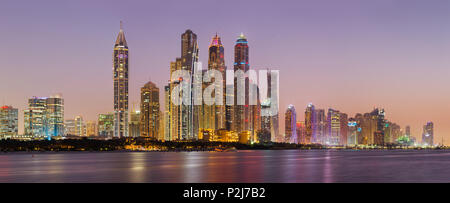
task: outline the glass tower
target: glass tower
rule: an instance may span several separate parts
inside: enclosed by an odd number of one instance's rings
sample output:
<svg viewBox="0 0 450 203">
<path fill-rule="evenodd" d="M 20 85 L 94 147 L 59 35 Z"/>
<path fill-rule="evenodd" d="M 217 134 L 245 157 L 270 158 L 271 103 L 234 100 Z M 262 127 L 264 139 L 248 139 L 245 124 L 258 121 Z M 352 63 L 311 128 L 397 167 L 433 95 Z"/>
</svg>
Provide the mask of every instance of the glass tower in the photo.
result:
<svg viewBox="0 0 450 203">
<path fill-rule="evenodd" d="M 116 41 L 114 46 L 113 59 L 114 100 L 114 137 L 128 137 L 129 134 L 128 129 L 128 89 L 129 71 L 128 48 L 121 22 L 120 30 Z"/>
</svg>

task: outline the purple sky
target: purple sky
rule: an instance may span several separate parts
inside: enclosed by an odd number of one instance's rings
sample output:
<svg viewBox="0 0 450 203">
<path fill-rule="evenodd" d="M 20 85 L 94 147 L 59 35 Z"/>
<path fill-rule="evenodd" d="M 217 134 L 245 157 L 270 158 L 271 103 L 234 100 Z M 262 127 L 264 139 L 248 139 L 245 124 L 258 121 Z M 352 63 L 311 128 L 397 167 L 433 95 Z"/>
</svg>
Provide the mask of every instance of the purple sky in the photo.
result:
<svg viewBox="0 0 450 203">
<path fill-rule="evenodd" d="M 402 126 L 411 125 L 413 136 L 420 136 L 422 125 L 428 121 L 435 122 L 435 140 L 440 142 L 443 134 L 450 145 L 450 0 L 379 0 L 375 1 L 361 0 L 262 1 L 258 0 L 237 1 L 233 0 L 221 1 L 207 0 L 113 1 L 9 0 L 3 0 L 0 9 L 0 34 L 2 41 L 0 52 L 0 104 L 8 104 L 19 108 L 20 133 L 23 129 L 23 111 L 30 96 L 48 96 L 54 93 L 62 93 L 65 99 L 65 114 L 68 119 L 80 114 L 87 120 L 96 120 L 97 114 L 112 111 L 112 51 L 120 20 L 124 20 L 124 28 L 130 50 L 130 105 L 139 101 L 139 88 L 151 79 L 162 89 L 169 77 L 169 62 L 180 56 L 180 34 L 190 28 L 198 35 L 201 61 L 207 65 L 207 49 L 213 35 L 218 32 L 225 47 L 226 65 L 231 69 L 234 41 L 242 31 L 248 38 L 250 49 L 250 64 L 253 69 L 279 69 L 281 77 L 281 101 L 280 110 L 283 114 L 288 104 L 294 104 L 298 114 L 297 118 L 303 120 L 305 107 L 310 101 L 320 108 L 334 107 L 352 116 L 358 112 L 368 112 L 376 106 L 385 108 L 389 120 L 396 122 Z M 284 118 L 281 114 L 280 123 L 283 128 Z"/>
</svg>

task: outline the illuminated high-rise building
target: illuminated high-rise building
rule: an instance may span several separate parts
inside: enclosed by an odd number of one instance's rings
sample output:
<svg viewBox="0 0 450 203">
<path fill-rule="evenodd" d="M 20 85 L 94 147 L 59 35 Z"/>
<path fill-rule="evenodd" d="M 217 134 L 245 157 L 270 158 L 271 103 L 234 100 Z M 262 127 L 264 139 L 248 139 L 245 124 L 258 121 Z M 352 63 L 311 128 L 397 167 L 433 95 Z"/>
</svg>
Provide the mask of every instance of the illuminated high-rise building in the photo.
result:
<svg viewBox="0 0 450 203">
<path fill-rule="evenodd" d="M 297 136 L 296 123 L 297 125 L 296 117 L 296 113 L 295 108 L 292 104 L 290 105 L 289 105 L 285 113 L 285 142 L 290 143 L 298 143 Z"/>
<path fill-rule="evenodd" d="M 197 36 L 195 33 L 188 29 L 181 36 L 181 60 L 182 70 L 187 70 L 192 77 L 187 79 L 189 84 L 189 89 L 191 96 L 190 105 L 181 104 L 181 139 L 186 140 L 192 140 L 198 138 L 199 126 L 199 112 L 194 112 L 193 96 L 192 93 L 193 78 L 196 74 L 196 68 L 195 63 L 198 62 L 198 52 L 199 52 L 197 40 Z"/>
<path fill-rule="evenodd" d="M 341 136 L 340 132 L 341 126 L 340 116 L 340 112 L 336 110 L 330 108 L 328 109 L 327 122 L 327 138 L 325 144 L 330 145 L 339 145 L 340 143 Z"/>
<path fill-rule="evenodd" d="M 353 123 L 357 126 L 355 126 L 356 134 L 356 141 L 357 145 L 360 145 L 367 144 L 368 140 L 363 133 L 363 125 L 365 125 L 365 117 L 363 114 L 359 113 L 357 113 L 354 118 L 355 123 Z"/>
<path fill-rule="evenodd" d="M 96 121 L 87 121 L 86 124 L 86 136 L 91 137 L 98 136 L 98 132 L 97 123 Z"/>
<path fill-rule="evenodd" d="M 64 135 L 73 135 L 71 136 L 75 135 L 75 131 L 76 127 L 75 124 L 75 120 L 73 119 L 67 119 L 66 121 L 65 119 L 64 128 L 65 132 Z"/>
<path fill-rule="evenodd" d="M 46 104 L 47 98 L 45 97 L 34 97 L 28 100 L 28 109 L 24 110 L 24 127 L 25 135 L 30 136 L 32 136 L 36 138 L 45 138 L 47 134 L 47 123 Z"/>
<path fill-rule="evenodd" d="M 41 139 L 45 138 L 50 140 L 54 136 L 62 136 L 65 134 L 64 125 L 64 100 L 60 94 L 57 94 L 50 97 L 34 97 L 28 100 L 28 108 L 24 112 L 24 128 L 26 136 L 32 136 L 35 138 Z"/>
<path fill-rule="evenodd" d="M 224 48 L 221 42 L 220 37 L 216 34 L 212 39 L 211 43 L 209 47 L 208 70 L 215 70 L 220 72 L 222 76 L 221 85 L 223 95 L 225 94 L 226 89 L 226 69 L 224 55 Z M 222 99 L 222 105 L 216 104 L 210 106 L 206 105 L 206 108 L 211 108 L 213 113 L 211 117 L 206 118 L 213 122 L 213 129 L 222 129 L 226 127 L 225 124 L 225 96 L 223 96 Z M 215 83 L 213 82 L 217 80 L 214 77 L 210 83 L 210 84 Z M 217 91 L 220 86 L 216 86 L 215 88 Z"/>
<path fill-rule="evenodd" d="M 427 146 L 433 146 L 434 144 L 434 126 L 433 122 L 427 122 L 427 124 L 423 126 L 422 143 L 422 145 Z"/>
<path fill-rule="evenodd" d="M 3 106 L 1 107 L 0 108 L 0 139 L 6 139 L 11 138 L 17 135 L 18 133 L 18 109 L 11 106 Z"/>
<path fill-rule="evenodd" d="M 348 141 L 348 128 L 349 130 L 348 121 L 348 115 L 346 113 L 342 113 L 341 111 L 340 116 L 340 145 L 346 146 Z"/>
<path fill-rule="evenodd" d="M 369 113 L 361 114 L 356 114 L 355 119 L 358 124 L 358 144 L 363 145 L 376 145 L 381 146 L 385 144 L 385 131 L 386 125 L 385 114 L 384 109 L 375 108 L 374 110 Z"/>
<path fill-rule="evenodd" d="M 387 144 L 387 143 L 392 144 L 397 143 L 398 139 L 403 136 L 401 132 L 401 130 L 400 126 L 395 123 L 387 121 L 385 122 L 384 133 L 384 143 Z"/>
<path fill-rule="evenodd" d="M 128 129 L 128 92 L 129 70 L 129 57 L 128 48 L 121 22 L 121 27 L 114 46 L 113 59 L 113 69 L 114 91 L 114 137 L 128 137 L 129 134 Z"/>
<path fill-rule="evenodd" d="M 374 137 L 375 133 L 377 130 L 377 122 L 376 115 L 372 115 L 369 113 L 365 113 L 362 115 L 361 126 L 360 124 L 361 130 L 361 135 L 360 137 L 359 144 L 366 145 L 373 145 L 374 143 Z"/>
<path fill-rule="evenodd" d="M 316 143 L 325 144 L 326 136 L 327 120 L 325 114 L 325 110 L 323 109 L 314 109 L 313 113 L 312 128 L 312 132 L 311 141 L 312 143 Z"/>
<path fill-rule="evenodd" d="M 114 134 L 114 113 L 108 113 L 106 114 L 99 114 L 98 117 L 98 133 L 100 137 L 107 138 L 112 138 Z"/>
<path fill-rule="evenodd" d="M 150 137 L 158 140 L 159 132 L 160 112 L 159 93 L 159 89 L 153 82 L 147 82 L 141 89 L 141 105 L 140 120 L 141 126 L 140 130 L 141 136 L 146 137 Z"/>
<path fill-rule="evenodd" d="M 164 99 L 165 103 L 164 114 L 164 140 L 169 141 L 174 140 L 172 136 L 173 136 L 172 129 L 173 131 L 172 124 L 173 126 L 172 113 L 172 102 L 169 100 L 171 99 L 170 94 L 171 87 L 170 84 L 165 86 L 164 87 Z"/>
<path fill-rule="evenodd" d="M 296 124 L 296 128 L 298 140 L 299 145 L 300 144 L 305 143 L 306 130 L 305 125 L 303 121 L 298 121 Z"/>
<path fill-rule="evenodd" d="M 358 131 L 359 127 L 358 122 L 357 120 L 353 118 L 349 118 L 347 124 L 348 128 L 347 135 L 347 145 L 352 145 L 350 146 L 358 145 Z"/>
<path fill-rule="evenodd" d="M 384 129 L 386 125 L 385 120 L 385 114 L 384 109 L 380 109 L 376 108 L 370 114 L 373 120 L 375 120 L 376 124 L 375 131 L 373 137 L 373 144 L 381 146 L 385 144 L 385 140 Z"/>
<path fill-rule="evenodd" d="M 405 136 L 409 138 L 411 137 L 411 128 L 408 124 L 405 128 Z"/>
<path fill-rule="evenodd" d="M 316 127 L 315 126 L 316 121 L 315 116 L 316 116 L 315 109 L 314 105 L 310 103 L 309 105 L 308 103 L 305 113 L 305 122 L 306 134 L 305 139 L 303 144 L 310 144 L 312 136 L 315 131 Z"/>
<path fill-rule="evenodd" d="M 272 72 L 269 70 L 267 70 L 267 99 L 257 104 L 259 107 L 258 111 L 260 112 L 264 111 L 265 113 L 270 112 L 270 115 L 264 115 L 261 112 L 260 120 L 261 124 L 260 129 L 268 129 L 271 133 L 271 137 L 272 141 L 277 142 L 283 142 L 284 138 L 280 138 L 279 133 L 279 123 L 278 119 L 279 115 L 278 110 L 278 92 L 276 95 L 272 95 L 272 90 L 278 91 L 272 88 L 277 88 L 278 83 L 279 85 L 278 79 L 277 72 Z M 275 77 L 271 78 L 273 74 L 276 74 Z M 261 92 L 258 93 L 261 94 Z"/>
<path fill-rule="evenodd" d="M 235 105 L 225 105 L 225 118 L 226 122 L 225 126 L 228 131 L 230 131 L 234 130 L 234 126 L 235 120 L 234 122 L 235 117 L 234 115 Z M 231 101 L 235 101 L 234 98 L 234 85 L 232 84 L 226 84 L 226 88 L 225 95 L 226 100 Z"/>
<path fill-rule="evenodd" d="M 140 110 L 136 110 L 133 108 L 130 112 L 129 132 L 129 136 L 132 137 L 139 137 L 140 135 L 140 126 L 141 128 L 140 121 L 140 114 L 141 116 Z"/>
<path fill-rule="evenodd" d="M 54 136 L 64 136 L 65 131 L 64 130 L 64 101 L 61 94 L 56 94 L 46 99 L 46 106 L 47 132 L 46 137 L 49 139 Z"/>
<path fill-rule="evenodd" d="M 249 48 L 247 39 L 242 33 L 237 40 L 234 49 L 234 70 L 235 74 L 234 83 L 234 117 L 233 130 L 239 133 L 239 132 L 246 131 L 250 130 L 250 124 L 252 123 L 251 118 L 251 109 L 249 105 L 249 80 L 248 76 L 245 76 L 244 83 L 244 89 L 239 91 L 242 91 L 243 95 L 238 95 L 238 81 L 236 71 L 241 71 L 246 74 L 250 67 L 249 62 Z M 244 96 L 244 104 L 239 104 L 242 98 L 237 98 L 240 96 Z"/>
<path fill-rule="evenodd" d="M 86 136 L 86 127 L 82 116 L 80 115 L 75 117 L 75 135 L 78 136 L 83 137 L 81 136 Z"/>
<path fill-rule="evenodd" d="M 198 138 L 199 126 L 199 113 L 198 108 L 194 108 L 193 96 L 191 91 L 194 84 L 192 81 L 196 75 L 197 71 L 200 71 L 196 65 L 198 61 L 198 47 L 196 34 L 190 30 L 186 30 L 186 32 L 181 35 L 181 58 L 176 58 L 176 61 L 170 63 L 170 76 L 171 78 L 169 82 L 168 88 L 165 88 L 165 94 L 168 99 L 166 102 L 166 106 L 170 109 L 167 116 L 166 126 L 170 126 L 163 139 L 178 140 L 194 140 Z M 171 96 L 173 89 L 183 83 L 187 83 L 188 87 L 187 90 L 190 95 L 190 104 L 181 103 L 181 105 L 177 105 L 172 102 Z M 179 78 L 172 80 L 173 73 L 178 70 L 184 70 L 189 72 L 191 78 Z M 181 96 L 184 94 L 183 89 L 179 91 Z"/>
<path fill-rule="evenodd" d="M 166 117 L 166 131 L 165 140 L 181 140 L 181 129 L 182 125 L 181 118 L 181 105 L 177 105 L 172 102 L 172 97 L 173 89 L 180 84 L 181 81 L 178 79 L 172 80 L 172 74 L 176 71 L 182 69 L 181 63 L 181 59 L 176 57 L 176 61 L 170 63 L 170 74 L 171 80 L 169 80 L 169 84 L 165 87 L 165 109 L 167 114 Z"/>
</svg>

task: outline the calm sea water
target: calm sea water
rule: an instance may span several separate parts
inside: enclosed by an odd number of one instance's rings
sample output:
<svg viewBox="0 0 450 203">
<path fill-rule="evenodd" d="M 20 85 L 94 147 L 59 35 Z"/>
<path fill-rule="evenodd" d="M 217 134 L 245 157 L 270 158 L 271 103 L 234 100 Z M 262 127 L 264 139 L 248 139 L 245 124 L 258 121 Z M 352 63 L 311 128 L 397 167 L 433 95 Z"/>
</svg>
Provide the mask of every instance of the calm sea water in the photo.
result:
<svg viewBox="0 0 450 203">
<path fill-rule="evenodd" d="M 294 150 L 284 150 L 280 151 L 249 151 L 227 152 L 107 152 L 35 153 L 14 153 L 0 154 L 0 182 L 450 182 L 450 151 L 351 151 L 317 150 L 306 151 Z"/>
</svg>

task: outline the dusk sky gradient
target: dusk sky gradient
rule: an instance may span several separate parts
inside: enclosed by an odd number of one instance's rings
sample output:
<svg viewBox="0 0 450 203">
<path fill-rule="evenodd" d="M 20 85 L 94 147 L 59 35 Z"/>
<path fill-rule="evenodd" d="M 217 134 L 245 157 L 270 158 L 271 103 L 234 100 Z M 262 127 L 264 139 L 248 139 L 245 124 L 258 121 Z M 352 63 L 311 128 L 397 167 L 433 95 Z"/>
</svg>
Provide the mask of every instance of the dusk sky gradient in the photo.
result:
<svg viewBox="0 0 450 203">
<path fill-rule="evenodd" d="M 334 108 L 353 116 L 358 112 L 365 113 L 376 107 L 385 108 L 387 119 L 398 124 L 404 129 L 405 125 L 411 125 L 413 135 L 421 141 L 422 126 L 428 121 L 435 122 L 435 143 L 440 142 L 445 135 L 446 144 L 450 144 L 450 0 L 339 0 L 283 1 L 249 0 L 245 1 L 229 0 L 225 1 L 205 0 L 163 0 L 159 1 L 77 0 L 68 1 L 54 0 L 2 0 L 0 8 L 0 34 L 2 46 L 0 50 L 0 105 L 11 105 L 19 109 L 19 133 L 23 133 L 23 111 L 27 105 L 27 99 L 33 96 L 49 96 L 55 93 L 62 93 L 65 101 L 65 118 L 69 119 L 81 114 L 87 120 L 96 120 L 98 113 L 113 112 L 112 54 L 114 42 L 119 30 L 119 21 L 123 20 L 125 33 L 130 51 L 130 108 L 134 102 L 138 109 L 140 87 L 150 80 L 157 84 L 161 93 L 161 106 L 163 106 L 163 88 L 169 78 L 169 63 L 180 56 L 181 34 L 187 29 L 193 30 L 198 36 L 201 60 L 205 68 L 207 64 L 207 49 L 214 34 L 218 32 L 224 46 L 227 67 L 232 69 L 234 43 L 241 31 L 248 37 L 250 51 L 250 69 L 280 69 L 280 133 L 284 132 L 284 112 L 289 104 L 294 104 L 297 111 L 297 118 L 303 121 L 305 106 L 311 101 L 317 108 Z"/>
</svg>

